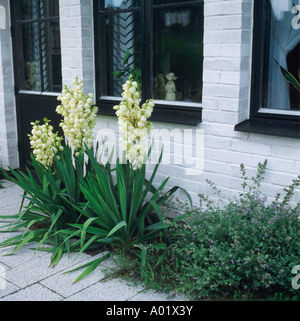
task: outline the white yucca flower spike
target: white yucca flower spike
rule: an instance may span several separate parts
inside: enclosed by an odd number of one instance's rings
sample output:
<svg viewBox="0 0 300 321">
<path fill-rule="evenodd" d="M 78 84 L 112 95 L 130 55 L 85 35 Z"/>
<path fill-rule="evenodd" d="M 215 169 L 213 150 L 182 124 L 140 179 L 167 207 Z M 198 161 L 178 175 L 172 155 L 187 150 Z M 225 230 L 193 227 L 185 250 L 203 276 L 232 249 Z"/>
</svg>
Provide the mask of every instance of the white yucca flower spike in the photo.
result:
<svg viewBox="0 0 300 321">
<path fill-rule="evenodd" d="M 146 149 L 145 143 L 147 140 L 148 135 L 153 127 L 152 123 L 148 121 L 153 111 L 154 105 L 153 100 L 147 100 L 140 108 L 140 94 L 137 90 L 138 84 L 133 79 L 131 75 L 122 88 L 124 91 L 122 94 L 123 99 L 120 104 L 114 107 L 117 116 L 120 130 L 123 134 L 123 138 L 120 138 L 120 142 L 126 154 L 126 157 L 132 165 L 140 168 L 144 160 Z"/>
<path fill-rule="evenodd" d="M 33 149 L 33 154 L 36 160 L 43 164 L 43 165 L 47 167 L 51 167 L 53 163 L 55 153 L 59 150 L 62 151 L 63 147 L 61 146 L 61 142 L 63 138 L 58 136 L 58 133 L 53 133 L 53 127 L 49 123 L 51 121 L 44 117 L 44 124 L 41 126 L 39 121 L 33 122 L 31 123 L 32 127 L 31 135 L 29 134 L 31 148 Z"/>
<path fill-rule="evenodd" d="M 76 156 L 79 150 L 84 149 L 84 144 L 91 148 L 93 144 L 93 129 L 96 124 L 96 116 L 99 108 L 93 105 L 93 94 L 89 94 L 86 96 L 83 89 L 83 80 L 79 80 L 77 76 L 72 83 L 74 88 L 63 87 L 62 94 L 58 98 L 62 105 L 57 106 L 56 111 L 64 117 L 60 124 L 66 137 L 72 146 Z"/>
</svg>

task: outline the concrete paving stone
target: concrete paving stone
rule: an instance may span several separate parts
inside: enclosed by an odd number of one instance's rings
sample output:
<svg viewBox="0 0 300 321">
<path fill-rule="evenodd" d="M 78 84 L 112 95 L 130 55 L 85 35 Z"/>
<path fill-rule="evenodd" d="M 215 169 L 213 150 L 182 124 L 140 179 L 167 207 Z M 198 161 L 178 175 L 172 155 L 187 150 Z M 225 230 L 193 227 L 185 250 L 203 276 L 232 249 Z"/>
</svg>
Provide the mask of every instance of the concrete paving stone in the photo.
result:
<svg viewBox="0 0 300 321">
<path fill-rule="evenodd" d="M 13 189 L 22 190 L 20 187 L 13 182 L 9 180 L 5 179 L 4 178 L 1 182 L 3 183 L 4 189 L 13 188 Z"/>
<path fill-rule="evenodd" d="M 14 186 L 1 188 L 0 191 L 0 197 L 1 203 L 3 203 L 2 199 L 6 199 L 8 197 L 13 197 L 15 200 L 14 204 L 15 203 L 20 200 L 22 200 L 22 197 L 25 191 L 16 185 Z"/>
<path fill-rule="evenodd" d="M 4 179 L 2 181 L 4 188 L 5 189 L 10 189 L 10 188 L 18 190 L 22 190 L 19 186 L 10 180 Z"/>
<path fill-rule="evenodd" d="M 8 255 L 11 254 L 15 247 L 13 246 L 7 247 L 9 248 L 0 249 L 0 263 L 4 264 L 9 267 L 12 268 L 22 265 L 29 261 L 40 258 L 41 257 L 47 255 L 49 256 L 49 253 L 44 251 L 37 251 L 35 254 L 35 248 L 37 247 L 38 243 L 34 243 L 30 244 L 27 244 L 19 250 L 14 254 L 12 255 Z"/>
<path fill-rule="evenodd" d="M 101 270 L 101 265 L 95 270 L 91 273 L 78 282 L 74 284 L 73 283 L 76 279 L 85 269 L 85 268 L 69 273 L 63 274 L 63 272 L 69 271 L 80 266 L 96 259 L 97 258 L 102 256 L 104 254 L 101 254 L 94 257 L 90 257 L 82 262 L 76 264 L 70 268 L 66 269 L 60 273 L 56 274 L 45 279 L 40 282 L 42 284 L 46 286 L 50 289 L 66 298 L 98 282 L 104 277 L 104 273 Z"/>
<path fill-rule="evenodd" d="M 0 210 L 0 216 L 5 216 L 18 214 L 20 209 L 20 205 L 22 204 L 16 204 L 14 205 L 8 205 L 5 207 L 1 207 Z M 9 220 L 11 220 L 7 218 L 5 219 L 1 219 L 2 222 L 4 222 Z M 12 220 L 14 220 L 13 218 Z"/>
<path fill-rule="evenodd" d="M 40 284 L 34 284 L 30 286 L 20 290 L 12 294 L 6 296 L 1 299 L 0 300 L 1 301 L 61 301 L 63 298 L 59 295 L 48 289 Z"/>
<path fill-rule="evenodd" d="M 12 237 L 16 236 L 20 234 L 20 232 L 1 232 L 1 229 L 0 231 L 0 242 L 2 242 L 7 240 Z M 0 248 L 0 253 L 2 249 L 3 248 Z"/>
<path fill-rule="evenodd" d="M 0 275 L 0 302 L 2 298 L 12 293 L 20 290 L 21 289 L 10 282 L 8 282 L 4 277 L 3 279 Z M 1 275 L 3 275 L 2 273 Z"/>
<path fill-rule="evenodd" d="M 22 198 L 17 198 L 17 200 L 13 202 L 12 201 L 13 198 L 15 193 L 13 191 L 11 194 L 0 198 L 0 215 L 4 215 L 2 212 L 4 208 L 10 208 L 17 209 L 17 213 L 21 205 L 22 200 L 20 199 Z M 1 194 L 1 190 L 0 192 Z"/>
<path fill-rule="evenodd" d="M 134 296 L 139 292 L 143 290 L 143 287 L 139 285 L 137 286 L 132 286 L 125 281 L 121 279 L 113 279 L 106 281 L 97 283 L 71 296 L 63 301 L 126 301 Z"/>
<path fill-rule="evenodd" d="M 4 188 L 0 188 L 0 209 L 4 207 L 15 207 L 19 208 L 21 204 L 24 191 L 19 187 L 10 182 L 6 181 L 4 181 Z M 29 200 L 25 200 L 24 204 L 28 204 Z"/>
<path fill-rule="evenodd" d="M 7 280 L 12 282 L 18 286 L 22 288 L 31 285 L 48 277 L 56 274 L 74 265 L 72 258 L 74 259 L 77 253 L 71 253 L 69 259 L 67 254 L 63 255 L 61 259 L 58 264 L 54 267 L 50 267 L 51 257 L 51 253 L 46 252 L 46 254 L 42 256 L 35 257 L 33 256 L 31 260 L 27 261 L 23 264 L 21 264 L 7 271 L 6 276 Z M 77 262 L 83 261 L 85 258 L 90 257 L 83 254 L 79 257 Z"/>
<path fill-rule="evenodd" d="M 0 227 L 6 225 L 13 223 L 14 223 L 19 219 L 12 216 L 19 214 L 19 206 L 14 206 L 16 207 L 6 207 L 0 208 L 0 216 L 6 216 L 6 218 L 0 218 Z M 0 229 L 0 233 L 2 230 L 4 229 Z M 9 227 L 5 228 L 8 229 L 8 228 Z"/>
<path fill-rule="evenodd" d="M 12 214 L 13 215 L 18 213 L 20 209 L 20 207 L 22 203 L 22 201 L 19 201 L 12 204 L 8 203 L 4 203 L 6 199 L 0 198 L 0 202 L 2 206 L 1 205 L 0 211 L 0 215 L 8 215 Z M 25 200 L 23 204 L 25 207 Z"/>
<path fill-rule="evenodd" d="M 0 242 L 1 242 L 10 238 L 14 236 L 16 236 L 24 232 L 25 230 L 25 228 L 19 228 L 18 230 L 14 231 L 8 231 L 10 228 L 10 224 L 14 222 L 14 220 L 6 219 L 8 220 L 1 220 L 0 223 Z"/>
<path fill-rule="evenodd" d="M 3 186 L 6 188 L 11 187 L 16 185 L 12 182 L 6 179 L 2 179 L 1 181 Z"/>
</svg>

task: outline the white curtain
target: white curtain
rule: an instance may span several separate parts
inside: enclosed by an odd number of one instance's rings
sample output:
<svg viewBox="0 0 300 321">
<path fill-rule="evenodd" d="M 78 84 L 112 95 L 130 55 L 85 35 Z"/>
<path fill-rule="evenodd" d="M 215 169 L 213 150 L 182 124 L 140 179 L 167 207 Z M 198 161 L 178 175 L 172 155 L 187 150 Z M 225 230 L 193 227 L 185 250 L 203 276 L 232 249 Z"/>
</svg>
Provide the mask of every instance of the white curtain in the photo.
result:
<svg viewBox="0 0 300 321">
<path fill-rule="evenodd" d="M 267 106 L 262 106 L 265 107 L 275 109 L 290 109 L 290 104 L 289 85 L 282 75 L 279 67 L 274 60 L 275 59 L 283 68 L 287 69 L 287 56 L 289 52 L 293 50 L 300 41 L 300 31 L 292 28 L 292 20 L 296 15 L 292 13 L 293 1 L 291 0 L 270 0 L 272 8 L 271 13 L 270 48 L 269 57 L 268 92 L 267 99 Z"/>
</svg>

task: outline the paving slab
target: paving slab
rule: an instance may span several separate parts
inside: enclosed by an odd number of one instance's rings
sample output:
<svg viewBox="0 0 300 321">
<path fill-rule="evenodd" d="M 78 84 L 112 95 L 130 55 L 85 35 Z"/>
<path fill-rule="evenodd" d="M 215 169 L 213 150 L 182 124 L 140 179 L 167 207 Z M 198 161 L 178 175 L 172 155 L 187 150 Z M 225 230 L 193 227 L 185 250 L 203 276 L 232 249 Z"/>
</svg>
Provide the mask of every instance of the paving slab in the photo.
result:
<svg viewBox="0 0 300 321">
<path fill-rule="evenodd" d="M 93 260 L 105 254 L 103 254 L 95 256 L 96 257 L 91 257 L 81 262 L 74 265 L 70 268 L 65 269 L 59 273 L 51 276 L 41 281 L 40 283 L 45 286 L 64 297 L 67 298 L 81 291 L 86 288 L 87 288 L 103 279 L 105 275 L 102 271 L 100 267 L 95 270 L 78 282 L 74 283 L 77 278 L 86 268 L 79 269 L 79 270 L 64 274 L 62 274 L 78 267 Z"/>
<path fill-rule="evenodd" d="M 117 279 L 113 279 L 106 281 L 102 282 L 98 282 L 95 284 L 69 297 L 64 301 L 126 301 L 134 296 L 139 292 L 143 290 L 143 286 L 133 286 L 124 280 L 116 278 Z"/>
<path fill-rule="evenodd" d="M 13 246 L 7 248 L 1 249 L 0 250 L 0 263 L 1 263 L 7 266 L 12 269 L 31 261 L 35 259 L 38 259 L 47 254 L 49 258 L 49 253 L 44 251 L 37 251 L 35 254 L 34 248 L 38 245 L 36 244 L 27 244 L 19 250 L 14 254 L 11 254 L 15 247 Z"/>
<path fill-rule="evenodd" d="M 0 278 L 0 301 L 2 301 L 2 298 L 10 294 L 20 290 L 21 289 L 5 279 L 5 277 L 6 276 L 2 274 L 4 277 L 3 279 L 1 275 Z"/>
<path fill-rule="evenodd" d="M 0 210 L 0 216 L 3 216 L 14 215 L 18 213 L 19 213 L 20 209 L 20 203 L 16 204 L 12 204 L 5 206 L 1 207 Z M 5 221 L 6 222 L 9 220 L 7 219 Z M 0 220 L 2 221 L 4 222 L 4 220 Z M 1 199 L 0 201 L 1 203 Z"/>
<path fill-rule="evenodd" d="M 77 253 L 72 253 L 69 259 L 67 255 L 63 255 L 61 259 L 58 264 L 54 267 L 50 267 L 51 257 L 51 253 L 46 252 L 46 254 L 42 256 L 32 257 L 32 259 L 11 269 L 6 272 L 6 276 L 7 280 L 12 282 L 20 287 L 26 287 L 33 284 L 38 282 L 52 275 L 54 275 L 66 269 L 67 267 L 71 269 L 74 264 L 71 257 L 75 258 L 75 254 L 77 257 Z M 78 262 L 85 261 L 83 260 L 90 257 L 84 254 L 78 258 Z"/>
<path fill-rule="evenodd" d="M 35 284 L 30 286 L 23 289 L 17 291 L 2 298 L 1 301 L 61 301 L 62 297 L 56 293 L 52 291 L 40 284 Z"/>
<path fill-rule="evenodd" d="M 20 234 L 20 232 L 6 232 L 6 231 L 1 229 L 1 226 L 0 228 L 0 242 L 6 241 L 7 240 L 12 237 L 16 236 Z M 4 247 L 0 247 L 0 252 L 4 249 L 6 248 Z"/>
</svg>

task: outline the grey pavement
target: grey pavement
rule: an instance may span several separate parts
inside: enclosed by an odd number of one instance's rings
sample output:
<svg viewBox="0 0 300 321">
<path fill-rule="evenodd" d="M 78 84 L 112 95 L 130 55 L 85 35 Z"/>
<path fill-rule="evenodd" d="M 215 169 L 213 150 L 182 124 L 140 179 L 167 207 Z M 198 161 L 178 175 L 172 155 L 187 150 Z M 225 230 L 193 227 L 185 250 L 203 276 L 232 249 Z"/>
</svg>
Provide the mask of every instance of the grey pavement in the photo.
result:
<svg viewBox="0 0 300 321">
<path fill-rule="evenodd" d="M 35 252 L 32 245 L 27 245 L 12 255 L 6 255 L 11 253 L 13 248 L 0 248 L 0 301 L 189 301 L 184 295 L 171 296 L 168 294 L 146 289 L 141 285 L 134 285 L 120 278 L 113 278 L 102 280 L 105 275 L 104 269 L 108 270 L 113 267 L 114 262 L 111 260 L 104 261 L 103 266 L 98 268 L 79 282 L 74 284 L 73 283 L 83 270 L 78 270 L 70 273 L 62 274 L 102 255 L 92 256 L 84 253 L 77 257 L 77 253 L 71 253 L 69 257 L 66 253 L 55 267 L 49 267 L 50 261 L 51 253 L 42 251 Z M 4 189 L 0 189 L 0 215 L 12 215 L 18 213 L 23 193 L 21 189 L 10 181 L 4 180 Z M 21 231 L 14 232 L 0 233 L 0 241 L 21 233 Z M 4 225 L 8 222 L 1 220 L 0 225 Z"/>
</svg>

